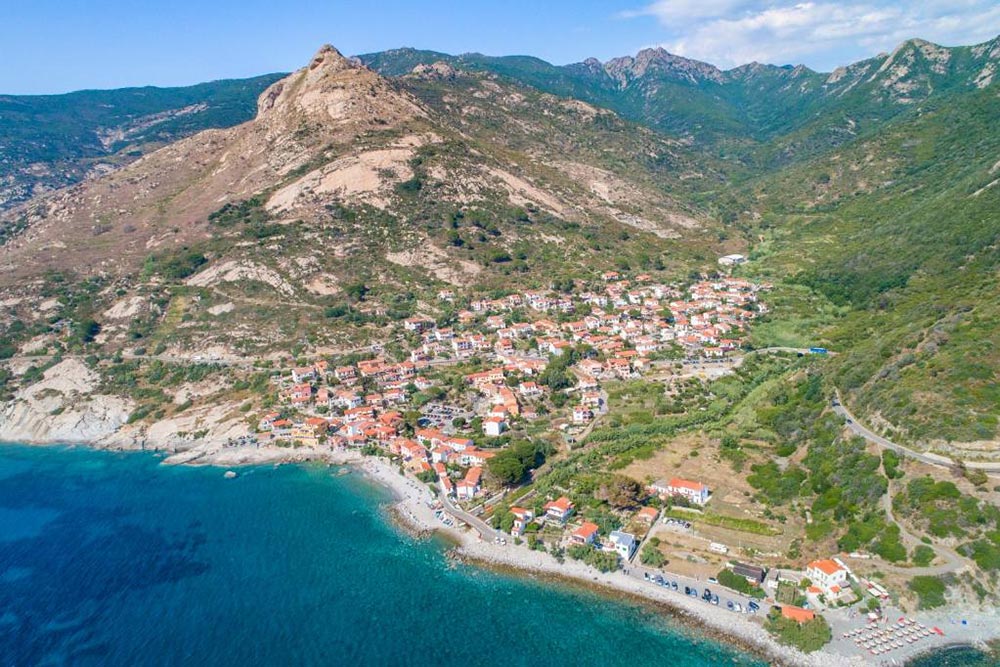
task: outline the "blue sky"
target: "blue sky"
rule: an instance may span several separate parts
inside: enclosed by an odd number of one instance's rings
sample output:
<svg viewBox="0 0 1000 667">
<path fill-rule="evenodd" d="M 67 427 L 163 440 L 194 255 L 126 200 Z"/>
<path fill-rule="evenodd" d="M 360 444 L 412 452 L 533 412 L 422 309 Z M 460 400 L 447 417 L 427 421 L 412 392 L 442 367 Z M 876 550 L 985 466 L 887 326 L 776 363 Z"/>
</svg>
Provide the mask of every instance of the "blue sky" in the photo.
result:
<svg viewBox="0 0 1000 667">
<path fill-rule="evenodd" d="M 923 0 L 915 3 L 872 0 L 755 1 L 751 0 L 580 0 L 433 1 L 249 0 L 230 2 L 198 0 L 6 0 L 0 24 L 0 93 L 47 93 L 138 85 L 175 85 L 294 69 L 304 64 L 320 44 L 330 42 L 349 55 L 409 45 L 452 53 L 477 51 L 493 55 L 531 54 L 561 65 L 593 56 L 603 60 L 658 44 L 675 53 L 729 67 L 747 62 L 802 63 L 823 71 L 887 50 L 909 37 L 920 37 L 948 45 L 979 43 L 1000 34 L 1000 4 L 995 0 Z"/>
</svg>

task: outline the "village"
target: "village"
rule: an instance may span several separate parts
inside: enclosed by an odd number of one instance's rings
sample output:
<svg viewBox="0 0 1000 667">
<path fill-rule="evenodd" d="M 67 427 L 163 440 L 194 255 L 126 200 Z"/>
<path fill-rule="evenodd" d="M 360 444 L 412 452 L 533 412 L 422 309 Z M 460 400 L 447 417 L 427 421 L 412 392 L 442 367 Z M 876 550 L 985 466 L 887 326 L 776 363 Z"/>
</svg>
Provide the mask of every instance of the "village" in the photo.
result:
<svg viewBox="0 0 1000 667">
<path fill-rule="evenodd" d="M 290 368 L 277 378 L 274 409 L 258 420 L 257 443 L 351 450 L 394 460 L 403 472 L 434 489 L 434 514 L 443 525 L 466 524 L 497 545 L 522 544 L 581 561 L 602 570 L 643 577 L 644 582 L 741 614 L 771 613 L 782 622 L 804 627 L 814 623 L 820 610 L 836 609 L 852 629 L 855 617 L 886 623 L 881 607 L 890 595 L 879 583 L 856 576 L 839 557 L 817 560 L 798 570 L 764 567 L 730 558 L 728 545 L 712 541 L 704 545 L 722 566 L 716 573 L 709 564 L 669 575 L 647 548 L 676 533 L 690 533 L 691 524 L 678 516 L 678 511 L 703 508 L 712 501 L 712 490 L 701 481 L 677 476 L 645 485 L 645 505 L 622 521 L 621 529 L 604 531 L 596 523 L 578 518 L 572 501 L 565 495 L 547 498 L 515 493 L 522 480 L 529 479 L 537 462 L 525 461 L 524 443 L 547 441 L 570 447 L 583 440 L 607 408 L 606 383 L 640 378 L 678 360 L 703 364 L 721 363 L 740 350 L 752 321 L 768 309 L 759 297 L 770 287 L 728 277 L 699 281 L 686 288 L 660 284 L 641 274 L 632 280 L 612 271 L 603 275 L 602 289 L 538 290 L 470 301 L 444 327 L 430 317 L 413 317 L 399 323 L 396 340 L 404 342 L 405 358 L 389 358 L 385 345 L 374 345 L 370 354 L 351 360 L 321 360 Z M 922 626 L 905 633 L 908 625 L 882 635 L 841 632 L 860 652 L 878 656 L 919 641 L 932 632 Z M 505 476 L 495 458 L 521 460 L 513 475 Z M 453 305 L 457 296 L 448 289 L 436 294 L 440 302 Z"/>
</svg>

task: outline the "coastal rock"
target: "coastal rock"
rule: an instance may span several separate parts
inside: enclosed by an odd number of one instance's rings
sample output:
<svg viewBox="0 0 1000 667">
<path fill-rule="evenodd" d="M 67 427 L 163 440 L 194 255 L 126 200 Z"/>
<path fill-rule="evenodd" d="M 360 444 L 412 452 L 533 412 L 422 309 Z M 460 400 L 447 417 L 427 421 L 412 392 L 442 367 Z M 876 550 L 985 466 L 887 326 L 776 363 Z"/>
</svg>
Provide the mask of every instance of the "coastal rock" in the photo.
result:
<svg viewBox="0 0 1000 667">
<path fill-rule="evenodd" d="M 76 359 L 67 359 L 48 369 L 39 381 L 18 391 L 12 400 L 0 406 L 0 440 L 35 443 L 62 442 L 96 442 L 115 432 L 125 424 L 134 407 L 134 402 L 120 397 L 94 393 L 98 386 L 98 376 L 82 362 Z"/>
</svg>

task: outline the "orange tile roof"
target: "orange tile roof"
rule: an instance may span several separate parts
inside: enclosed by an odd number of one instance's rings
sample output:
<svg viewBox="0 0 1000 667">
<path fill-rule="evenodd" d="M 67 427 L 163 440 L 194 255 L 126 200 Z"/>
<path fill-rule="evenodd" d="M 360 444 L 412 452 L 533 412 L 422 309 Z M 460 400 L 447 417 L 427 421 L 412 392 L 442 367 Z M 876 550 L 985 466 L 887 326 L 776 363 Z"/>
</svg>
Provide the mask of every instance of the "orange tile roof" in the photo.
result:
<svg viewBox="0 0 1000 667">
<path fill-rule="evenodd" d="M 788 605 L 783 605 L 781 608 L 781 612 L 782 616 L 801 624 L 814 620 L 815 616 L 814 612 L 796 606 Z"/>
<path fill-rule="evenodd" d="M 550 502 L 545 505 L 545 509 L 553 508 L 565 512 L 572 508 L 573 504 L 567 497 L 563 496 L 556 500 Z"/>
<path fill-rule="evenodd" d="M 808 565 L 808 569 L 817 569 L 828 575 L 832 575 L 845 569 L 832 560 L 828 559 L 824 559 L 822 560 L 817 560 L 812 562 Z"/>
<path fill-rule="evenodd" d="M 669 486 L 675 488 L 686 488 L 700 493 L 706 486 L 701 483 L 687 480 L 680 478 L 672 478 L 669 483 Z"/>
</svg>

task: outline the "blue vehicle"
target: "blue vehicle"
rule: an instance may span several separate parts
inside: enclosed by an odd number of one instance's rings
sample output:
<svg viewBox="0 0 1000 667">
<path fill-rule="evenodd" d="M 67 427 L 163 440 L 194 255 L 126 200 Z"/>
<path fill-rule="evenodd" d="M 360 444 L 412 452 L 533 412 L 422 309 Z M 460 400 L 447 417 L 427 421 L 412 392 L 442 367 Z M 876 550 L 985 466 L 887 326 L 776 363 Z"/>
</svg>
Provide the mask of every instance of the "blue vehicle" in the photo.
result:
<svg viewBox="0 0 1000 667">
<path fill-rule="evenodd" d="M 809 354 L 815 354 L 826 355 L 829 351 L 825 348 L 821 347 L 809 347 Z"/>
</svg>

